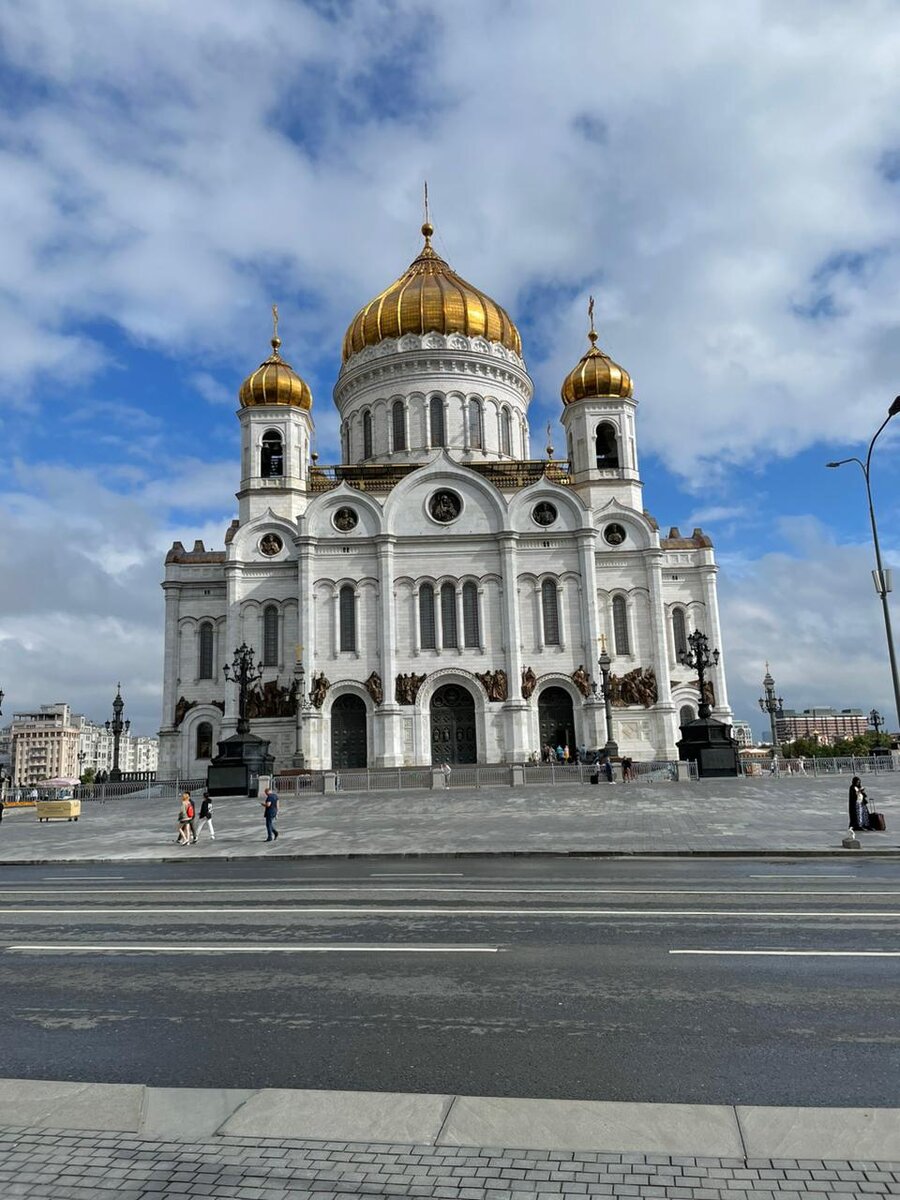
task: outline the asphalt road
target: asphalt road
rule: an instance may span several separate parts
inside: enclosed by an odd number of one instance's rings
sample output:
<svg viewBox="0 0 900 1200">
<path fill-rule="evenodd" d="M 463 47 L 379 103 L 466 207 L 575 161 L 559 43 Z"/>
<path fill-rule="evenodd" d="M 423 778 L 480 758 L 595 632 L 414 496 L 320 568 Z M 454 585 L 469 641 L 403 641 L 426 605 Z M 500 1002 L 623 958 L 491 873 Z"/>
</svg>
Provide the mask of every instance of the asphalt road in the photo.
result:
<svg viewBox="0 0 900 1200">
<path fill-rule="evenodd" d="M 826 1105 L 898 1105 L 900 1099 L 900 867 L 892 861 L 637 859 L 435 859 L 407 860 L 191 862 L 161 865 L 5 867 L 0 886 L 0 1076 L 189 1086 L 327 1088 L 671 1102 Z"/>
</svg>

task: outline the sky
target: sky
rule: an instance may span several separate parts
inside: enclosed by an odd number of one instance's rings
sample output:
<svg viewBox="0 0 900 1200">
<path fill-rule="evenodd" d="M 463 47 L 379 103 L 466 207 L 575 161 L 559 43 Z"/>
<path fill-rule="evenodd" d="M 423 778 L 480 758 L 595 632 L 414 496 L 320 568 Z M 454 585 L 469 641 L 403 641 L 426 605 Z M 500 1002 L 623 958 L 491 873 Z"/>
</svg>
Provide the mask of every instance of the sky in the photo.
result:
<svg viewBox="0 0 900 1200">
<path fill-rule="evenodd" d="M 221 549 L 238 482 L 237 387 L 268 352 L 271 302 L 280 304 L 282 353 L 312 386 L 320 462 L 339 461 L 333 389 L 343 333 L 358 308 L 403 271 L 420 246 L 422 180 L 428 179 L 437 250 L 462 274 L 505 306 L 519 326 L 535 391 L 530 416 L 535 456 L 549 420 L 561 448 L 559 384 L 585 349 L 587 296 L 595 295 L 600 345 L 634 377 L 644 501 L 663 529 L 703 527 L 717 545 L 724 659 L 734 715 L 766 728 L 757 703 L 767 660 L 786 706 L 876 707 L 896 724 L 861 471 L 853 465 L 827 471 L 825 461 L 864 453 L 900 386 L 900 19 L 895 0 L 684 0 L 457 1 L 452 7 L 409 0 L 128 0 L 3 0 L 0 12 L 0 670 L 5 715 L 63 699 L 96 720 L 106 719 L 119 679 L 135 732 L 155 733 L 161 716 L 163 555 L 174 539 Z M 900 417 L 879 438 L 871 474 L 887 563 L 900 559 Z"/>
</svg>

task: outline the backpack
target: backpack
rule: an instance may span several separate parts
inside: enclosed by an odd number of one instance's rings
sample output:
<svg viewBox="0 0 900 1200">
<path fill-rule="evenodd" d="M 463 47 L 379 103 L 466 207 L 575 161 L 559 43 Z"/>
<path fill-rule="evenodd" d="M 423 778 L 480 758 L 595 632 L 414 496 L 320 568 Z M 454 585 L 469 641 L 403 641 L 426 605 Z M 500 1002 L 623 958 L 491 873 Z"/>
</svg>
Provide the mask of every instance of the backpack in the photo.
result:
<svg viewBox="0 0 900 1200">
<path fill-rule="evenodd" d="M 188 819 L 193 820 L 194 816 L 194 806 L 190 801 L 187 806 L 186 812 Z"/>
</svg>

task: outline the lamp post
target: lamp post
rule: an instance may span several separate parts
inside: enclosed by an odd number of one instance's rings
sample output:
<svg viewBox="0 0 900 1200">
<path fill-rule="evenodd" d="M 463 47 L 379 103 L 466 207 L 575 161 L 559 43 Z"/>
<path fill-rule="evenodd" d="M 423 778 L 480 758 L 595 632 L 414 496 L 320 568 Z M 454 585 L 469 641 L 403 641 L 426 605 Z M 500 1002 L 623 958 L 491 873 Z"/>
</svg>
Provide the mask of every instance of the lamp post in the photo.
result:
<svg viewBox="0 0 900 1200">
<path fill-rule="evenodd" d="M 310 701 L 307 695 L 305 685 L 305 671 L 302 660 L 303 646 L 298 644 L 295 650 L 295 664 L 294 669 L 297 697 L 297 711 L 295 753 L 293 759 L 294 766 L 303 770 L 306 765 L 303 744 L 302 724 L 311 707 Z"/>
<path fill-rule="evenodd" d="M 873 708 L 868 715 L 868 722 L 874 729 L 877 738 L 881 729 L 885 726 L 885 720 L 878 710 Z"/>
<path fill-rule="evenodd" d="M 251 685 L 259 681 L 263 674 L 263 666 L 254 664 L 255 653 L 245 642 L 235 650 L 232 665 L 225 664 L 223 670 L 226 680 L 238 684 L 238 720 L 236 730 L 237 734 L 247 734 L 251 729 L 246 714 L 247 693 Z"/>
<path fill-rule="evenodd" d="M 109 775 L 110 782 L 121 782 L 121 772 L 119 766 L 120 740 L 123 733 L 127 733 L 130 728 L 130 720 L 122 721 L 122 714 L 124 710 L 124 702 L 121 696 L 121 684 L 117 683 L 117 693 L 112 705 L 113 713 L 112 721 L 107 720 L 105 724 L 106 730 L 113 734 L 113 765 Z"/>
<path fill-rule="evenodd" d="M 680 657 L 680 662 L 690 669 L 697 671 L 700 691 L 699 718 L 703 720 L 710 718 L 711 707 L 707 699 L 706 684 L 706 673 L 709 668 L 718 664 L 721 652 L 717 649 L 710 652 L 707 635 L 696 628 L 687 638 L 691 650 L 683 653 Z"/>
<path fill-rule="evenodd" d="M 763 681 L 764 697 L 759 699 L 759 705 L 762 711 L 769 714 L 773 749 L 777 752 L 780 748 L 777 731 L 776 717 L 781 716 L 783 709 L 783 698 L 775 696 L 775 687 L 774 680 L 769 671 L 769 665 L 767 661 L 766 666 L 766 673 Z"/>
<path fill-rule="evenodd" d="M 83 782 L 83 776 L 84 772 L 83 765 L 86 755 L 85 750 L 79 750 L 77 754 L 79 777 L 79 783 Z"/>
<path fill-rule="evenodd" d="M 611 659 L 606 647 L 606 638 L 604 634 L 599 637 L 601 650 L 598 660 L 602 682 L 602 694 L 604 702 L 607 737 L 603 752 L 611 759 L 618 756 L 618 746 L 613 737 L 613 730 L 610 683 Z"/>
<path fill-rule="evenodd" d="M 4 692 L 0 688 L 0 716 L 2 716 L 2 704 L 4 696 Z"/>
<path fill-rule="evenodd" d="M 892 589 L 891 571 L 884 569 L 882 560 L 870 480 L 871 459 L 875 442 L 890 420 L 900 412 L 900 395 L 889 406 L 888 414 L 872 438 L 868 450 L 865 462 L 855 456 L 827 463 L 827 467 L 834 468 L 853 462 L 859 466 L 864 475 L 876 563 L 876 570 L 872 572 L 876 591 L 881 599 L 892 679 L 897 720 L 900 727 L 900 682 L 894 645 L 888 599 L 888 594 Z"/>
</svg>

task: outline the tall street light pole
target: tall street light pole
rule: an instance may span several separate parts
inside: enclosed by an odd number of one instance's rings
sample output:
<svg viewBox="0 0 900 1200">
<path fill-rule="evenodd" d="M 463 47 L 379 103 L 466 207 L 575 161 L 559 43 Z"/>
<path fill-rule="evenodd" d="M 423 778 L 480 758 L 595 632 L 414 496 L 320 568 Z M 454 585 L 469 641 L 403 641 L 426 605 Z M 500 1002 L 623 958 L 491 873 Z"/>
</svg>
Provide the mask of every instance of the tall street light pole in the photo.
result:
<svg viewBox="0 0 900 1200">
<path fill-rule="evenodd" d="M 121 771 L 119 767 L 120 745 L 120 740 L 123 733 L 127 733 L 130 728 L 130 720 L 122 721 L 122 715 L 124 708 L 124 702 L 121 696 L 121 684 L 117 683 L 117 694 L 113 702 L 113 720 L 105 722 L 105 727 L 113 736 L 113 765 L 108 778 L 112 782 L 121 782 Z"/>
<path fill-rule="evenodd" d="M 900 682 L 892 631 L 888 594 L 892 588 L 891 572 L 884 569 L 881 553 L 870 481 L 870 472 L 873 449 L 879 436 L 892 418 L 900 412 L 900 395 L 891 404 L 886 417 L 872 438 L 868 450 L 865 463 L 857 457 L 850 457 L 842 460 L 826 463 L 827 467 L 836 468 L 851 462 L 855 463 L 861 468 L 865 480 L 869 512 L 876 563 L 876 569 L 873 573 L 876 591 L 881 599 L 892 679 L 897 720 L 900 729 Z"/>
<path fill-rule="evenodd" d="M 604 752 L 610 759 L 618 757 L 618 746 L 613 737 L 613 723 L 611 701 L 610 676 L 612 661 L 607 649 L 605 635 L 601 635 L 600 639 L 601 651 L 598 660 L 602 682 L 602 693 L 604 702 L 607 737 Z"/>
<path fill-rule="evenodd" d="M 247 717 L 247 695 L 252 685 L 260 680 L 263 674 L 263 665 L 254 663 L 255 653 L 245 642 L 235 650 L 232 664 L 223 666 L 223 672 L 227 681 L 237 683 L 238 689 L 238 719 L 236 731 L 240 736 L 250 732 L 250 723 Z"/>
<path fill-rule="evenodd" d="M 773 749 L 777 752 L 779 748 L 779 743 L 777 731 L 776 717 L 781 715 L 783 708 L 783 699 L 775 695 L 775 684 L 769 670 L 769 665 L 767 661 L 766 666 L 766 673 L 763 681 L 764 697 L 759 699 L 760 710 L 769 714 Z"/>
<path fill-rule="evenodd" d="M 710 717 L 711 711 L 706 684 L 706 673 L 713 667 L 718 665 L 720 654 L 718 649 L 710 651 L 707 635 L 696 628 L 687 638 L 691 650 L 681 654 L 680 661 L 686 667 L 697 670 L 700 699 L 698 710 L 700 719 L 705 720 Z"/>
</svg>

